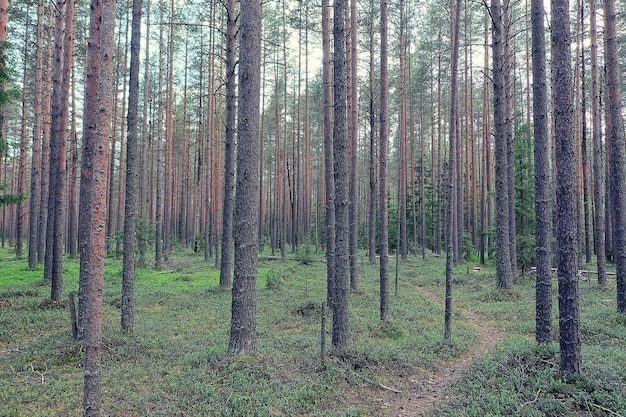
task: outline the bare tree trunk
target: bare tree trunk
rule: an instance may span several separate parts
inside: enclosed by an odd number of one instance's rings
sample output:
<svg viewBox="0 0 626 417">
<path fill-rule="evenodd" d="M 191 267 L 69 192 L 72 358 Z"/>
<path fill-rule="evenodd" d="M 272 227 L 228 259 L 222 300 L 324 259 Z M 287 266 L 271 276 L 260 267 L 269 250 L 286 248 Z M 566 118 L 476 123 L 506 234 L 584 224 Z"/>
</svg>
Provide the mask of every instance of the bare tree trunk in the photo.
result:
<svg viewBox="0 0 626 417">
<path fill-rule="evenodd" d="M 238 123 L 237 127 L 239 152 L 237 158 L 237 183 L 235 209 L 235 237 L 234 277 L 232 295 L 232 312 L 229 353 L 239 355 L 255 353 L 256 349 L 256 287 L 258 252 L 258 217 L 257 213 L 259 205 L 259 126 L 261 34 L 261 8 L 259 0 L 241 0 L 241 8 L 239 94 Z"/>
<path fill-rule="evenodd" d="M 332 174 L 333 164 L 334 159 L 333 152 L 333 111 L 332 70 L 331 39 L 331 28 L 330 7 L 327 0 L 323 0 L 322 11 L 323 62 L 324 96 L 324 152 L 325 156 L 324 161 L 326 172 L 325 178 L 326 196 L 326 251 L 327 273 L 327 303 L 330 308 L 334 308 L 334 290 L 335 234 L 335 208 L 334 204 L 335 196 L 334 178 Z"/>
<path fill-rule="evenodd" d="M 586 65 L 584 39 L 584 6 L 579 0 L 580 16 L 579 22 L 581 26 L 579 42 L 581 46 L 580 58 L 581 68 L 580 81 L 581 79 L 581 124 L 581 154 L 583 190 L 583 207 L 585 254 L 585 262 L 588 264 L 592 262 L 591 234 L 590 227 L 589 196 L 589 183 L 588 164 L 587 159 L 588 155 L 587 134 L 587 106 L 586 81 L 587 77 L 586 70 Z"/>
<path fill-rule="evenodd" d="M 620 67 L 618 51 L 617 25 L 616 21 L 617 17 L 614 0 L 605 0 L 604 6 L 606 77 L 607 134 L 607 140 L 610 151 L 610 177 L 612 204 L 611 208 L 614 218 L 613 226 L 614 254 L 617 273 L 617 313 L 626 315 L 626 173 L 624 172 L 626 163 L 626 150 L 624 146 L 624 133 L 622 123 L 620 84 Z"/>
<path fill-rule="evenodd" d="M 506 80 L 504 73 L 506 69 L 505 50 L 504 46 L 506 33 L 504 25 L 504 15 L 500 0 L 491 0 L 491 14 L 493 21 L 493 78 L 495 135 L 494 133 L 495 147 L 496 193 L 496 266 L 497 289 L 512 289 L 512 272 L 510 252 L 510 224 L 509 219 L 510 211 L 508 169 L 506 122 L 505 84 Z"/>
<path fill-rule="evenodd" d="M 123 258 L 122 286 L 121 321 L 122 330 L 133 332 L 134 322 L 134 290 L 135 268 L 135 253 L 137 245 L 136 226 L 138 207 L 139 181 L 138 158 L 139 160 L 138 113 L 139 89 L 139 64 L 141 29 L 141 18 L 142 0 L 133 0 L 132 9 L 132 27 L 130 51 L 129 98 L 127 120 L 128 126 L 126 167 L 126 177 Z"/>
<path fill-rule="evenodd" d="M 457 150 L 459 140 L 457 127 L 458 121 L 458 106 L 457 99 L 458 95 L 457 76 L 459 45 L 460 23 L 461 0 L 451 0 L 451 78 L 450 85 L 451 91 L 450 95 L 449 134 L 449 147 L 450 151 L 449 160 L 448 197 L 447 220 L 446 243 L 447 247 L 446 254 L 446 273 L 445 296 L 444 331 L 444 339 L 449 340 L 452 336 L 451 326 L 452 312 L 452 279 L 453 251 L 454 241 L 456 240 L 454 223 L 453 219 L 456 208 L 453 203 L 455 200 L 455 186 L 459 173 L 457 170 L 460 154 Z"/>
<path fill-rule="evenodd" d="M 159 33 L 159 65 L 158 88 L 157 132 L 156 147 L 155 151 L 156 155 L 155 190 L 155 263 L 155 269 L 161 269 L 164 260 L 163 235 L 163 204 L 162 161 L 163 125 L 163 116 L 164 106 L 163 99 L 164 47 L 164 9 L 165 7 L 164 0 L 160 0 L 159 9 L 160 18 Z M 206 237 L 208 240 L 208 231 L 206 231 Z"/>
<path fill-rule="evenodd" d="M 349 211 L 349 223 L 350 229 L 349 246 L 350 268 L 350 289 L 355 292 L 358 288 L 357 252 L 359 223 L 358 216 L 358 180 L 357 176 L 358 152 L 358 79 L 357 32 L 357 11 L 356 0 L 350 0 L 350 36 L 351 40 L 350 45 L 351 49 L 350 54 L 351 61 L 350 72 L 351 92 L 349 110 L 351 113 L 350 118 L 352 127 L 349 132 L 350 150 L 350 181 L 349 198 L 350 202 Z"/>
<path fill-rule="evenodd" d="M 384 321 L 388 319 L 389 314 L 388 251 L 388 175 L 387 169 L 388 149 L 388 137 L 389 133 L 388 118 L 389 107 L 388 100 L 389 91 L 388 58 L 388 5 L 387 0 L 381 0 L 380 15 L 380 109 L 379 165 L 379 214 L 380 218 L 379 229 L 380 279 L 380 319 Z"/>
<path fill-rule="evenodd" d="M 41 167 L 42 161 L 42 149 L 43 99 L 43 87 L 44 31 L 44 18 L 45 6 L 43 0 L 39 0 L 38 5 L 36 36 L 35 91 L 33 126 L 32 156 L 31 169 L 30 197 L 29 222 L 29 240 L 28 257 L 29 269 L 34 270 L 37 264 L 37 252 L 40 238 L 38 226 L 41 205 L 42 183 Z"/>
<path fill-rule="evenodd" d="M 48 240 L 46 246 L 46 258 L 50 257 L 50 263 L 46 263 L 49 268 L 49 274 L 51 281 L 51 299 L 57 301 L 61 299 L 63 279 L 62 275 L 63 269 L 62 265 L 66 206 L 65 202 L 66 184 L 66 140 L 69 112 L 68 108 L 71 66 L 73 53 L 73 34 L 74 4 L 73 0 L 58 0 L 56 5 L 57 11 L 56 17 L 55 46 L 56 60 L 53 72 L 53 98 L 51 150 L 50 157 L 50 183 L 51 189 L 49 197 L 48 214 Z"/>
<path fill-rule="evenodd" d="M 169 259 L 170 245 L 170 236 L 173 230 L 174 219 L 173 212 L 174 201 L 173 196 L 174 192 L 174 174 L 173 170 L 174 148 L 174 128 L 175 118 L 173 105 L 174 89 L 173 85 L 174 71 L 174 47 L 175 25 L 171 23 L 168 44 L 168 64 L 165 115 L 166 120 L 165 133 L 165 159 L 164 182 L 164 202 L 162 232 L 163 244 L 163 256 L 166 261 Z M 175 16 L 175 11 L 174 0 L 171 0 L 170 17 L 171 21 L 174 22 Z"/>
<path fill-rule="evenodd" d="M 503 7 L 503 52 L 504 86 L 504 107 L 506 147 L 506 155 L 507 161 L 506 166 L 508 201 L 508 219 L 509 225 L 508 229 L 511 278 L 517 274 L 516 223 L 515 200 L 515 185 L 513 153 L 514 126 L 513 125 L 513 82 L 512 71 L 513 49 L 511 45 L 513 37 L 511 33 L 512 22 L 511 13 L 512 4 L 511 0 L 504 0 Z M 512 287 L 512 283 L 507 288 Z"/>
<path fill-rule="evenodd" d="M 570 377 L 580 373 L 581 359 L 579 301 L 577 272 L 578 268 L 577 199 L 576 186 L 577 161 L 576 142 L 574 135 L 574 114 L 573 85 L 571 63 L 571 43 L 569 9 L 569 1 L 553 0 L 551 23 L 553 91 L 554 97 L 554 120 L 556 144 L 555 157 L 557 172 L 556 182 L 557 210 L 556 234 L 558 247 L 559 317 L 560 348 L 561 352 L 560 372 L 563 376 Z"/>
<path fill-rule="evenodd" d="M 84 382 L 84 394 L 83 408 L 85 417 L 96 417 L 100 415 L 100 367 L 102 339 L 102 297 L 104 272 L 106 205 L 108 146 L 111 134 L 110 119 L 112 103 L 111 93 L 113 84 L 112 77 L 113 34 L 115 23 L 115 0 L 93 0 L 91 4 L 91 16 L 87 64 L 87 77 L 85 89 L 85 99 L 83 141 L 83 156 L 81 168 L 80 227 L 80 271 L 81 291 L 80 298 L 85 306 L 84 327 L 84 335 L 86 348 Z"/>
<path fill-rule="evenodd" d="M 333 141 L 333 164 L 335 195 L 335 233 L 333 311 L 332 343 L 336 351 L 342 351 L 347 347 L 348 337 L 348 303 L 349 281 L 349 196 L 348 157 L 347 119 L 347 97 L 345 22 L 346 1 L 342 0 L 334 0 L 333 33 L 334 37 L 333 74 L 334 86 L 333 90 L 334 108 Z"/>
<path fill-rule="evenodd" d="M 77 246 L 78 240 L 78 192 L 77 188 L 78 180 L 79 163 L 78 146 L 77 120 L 76 80 L 75 67 L 72 64 L 71 90 L 72 116 L 71 120 L 70 137 L 69 162 L 68 191 L 67 238 L 67 251 L 70 257 L 75 258 L 79 255 Z"/>
<path fill-rule="evenodd" d="M 17 192 L 18 196 L 23 196 L 25 195 L 28 146 L 27 120 L 28 118 L 27 95 L 23 93 L 22 100 L 21 131 L 20 136 L 20 143 Z M 26 215 L 24 212 L 24 202 L 20 200 L 17 205 L 16 210 L 16 257 L 21 258 L 23 250 L 23 237 L 24 219 Z M 29 17 L 27 16 L 23 53 L 24 57 L 28 57 L 29 33 Z M 27 61 L 25 58 L 23 72 L 23 85 L 25 86 L 27 82 Z"/>
<path fill-rule="evenodd" d="M 376 160 L 376 127 L 374 87 L 375 60 L 374 57 L 374 0 L 370 0 L 369 41 L 369 119 L 370 133 L 369 164 L 369 207 L 368 230 L 368 255 L 370 264 L 375 262 L 376 248 L 376 228 L 377 212 L 376 208 L 377 204 L 377 183 Z"/>
<path fill-rule="evenodd" d="M 551 189 L 550 160 L 550 141 L 548 125 L 548 103 L 546 79 L 546 62 L 544 16 L 543 0 L 533 0 L 531 6 L 532 33 L 533 83 L 533 115 L 534 137 L 535 187 L 536 245 L 536 339 L 538 343 L 550 343 L 552 338 L 552 300 L 550 246 L 552 224 L 550 206 L 552 193 Z"/>
<path fill-rule="evenodd" d="M 229 288 L 231 283 L 231 253 L 233 230 L 233 196 L 235 179 L 233 166 L 235 155 L 235 129 L 237 105 L 235 72 L 236 36 L 237 29 L 236 22 L 236 0 L 228 0 L 226 7 L 227 31 L 226 60 L 226 120 L 224 166 L 224 182 L 222 242 L 220 275 L 219 284 L 220 288 Z"/>
<path fill-rule="evenodd" d="M 398 220 L 400 233 L 398 237 L 400 245 L 397 249 L 400 253 L 402 260 L 406 260 L 408 251 L 407 236 L 407 207 L 406 203 L 407 195 L 407 160 L 406 105 L 407 98 L 406 87 L 406 56 L 405 33 L 404 1 L 401 0 L 399 5 L 400 9 L 399 53 L 399 119 L 398 134 L 399 138 L 398 167 Z"/>
<path fill-rule="evenodd" d="M 41 165 L 41 198 L 39 216 L 39 221 L 37 257 L 39 263 L 45 263 L 46 244 L 48 239 L 47 234 L 48 229 L 47 224 L 49 207 L 48 209 L 50 188 L 50 160 L 52 97 L 52 75 L 54 47 L 53 42 L 48 41 L 47 52 L 47 62 L 45 76 L 43 111 L 42 158 Z M 49 7 L 48 20 L 50 23 L 54 17 L 54 7 Z M 46 34 L 49 40 L 54 38 L 53 29 L 49 26 Z M 48 280 L 51 278 L 44 273 L 44 279 Z"/>
<path fill-rule="evenodd" d="M 590 23 L 591 55 L 592 111 L 593 185 L 594 243 L 597 260 L 598 285 L 607 285 L 606 273 L 605 224 L 605 176 L 602 137 L 602 119 L 600 107 L 600 91 L 598 67 L 597 25 L 596 18 L 596 0 L 590 0 Z"/>
</svg>

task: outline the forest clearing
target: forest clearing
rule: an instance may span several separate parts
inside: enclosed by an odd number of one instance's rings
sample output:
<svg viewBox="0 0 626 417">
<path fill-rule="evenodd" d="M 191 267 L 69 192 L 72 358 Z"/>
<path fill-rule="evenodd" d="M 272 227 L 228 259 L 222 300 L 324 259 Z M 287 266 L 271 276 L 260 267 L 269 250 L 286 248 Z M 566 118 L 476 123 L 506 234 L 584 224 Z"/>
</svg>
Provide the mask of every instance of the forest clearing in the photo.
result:
<svg viewBox="0 0 626 417">
<path fill-rule="evenodd" d="M 475 271 L 468 263 L 454 269 L 455 299 L 452 340 L 443 340 L 444 259 L 430 255 L 399 262 L 397 296 L 391 295 L 389 321 L 381 322 L 378 316 L 378 268 L 360 253 L 361 288 L 349 296 L 350 321 L 349 348 L 336 356 L 330 349 L 323 365 L 320 359 L 321 302 L 325 299 L 325 265 L 322 258 L 291 254 L 285 261 L 260 259 L 257 285 L 258 355 L 227 356 L 231 293 L 218 288 L 219 270 L 191 251 L 174 253 L 164 270 L 138 269 L 136 284 L 136 320 L 133 334 L 119 331 L 122 263 L 112 257 L 106 259 L 103 328 L 102 412 L 108 416 L 480 416 L 624 416 L 626 411 L 626 321 L 614 311 L 614 279 L 605 288 L 588 281 L 580 281 L 583 372 L 569 383 L 558 376 L 558 347 L 553 344 L 538 346 L 534 340 L 534 275 L 516 278 L 513 290 L 496 290 L 493 264 Z M 68 416 L 81 414 L 84 348 L 72 339 L 68 301 L 50 302 L 40 271 L 29 271 L 26 260 L 17 260 L 6 250 L 0 252 L 0 416 Z M 77 290 L 79 263 L 66 258 L 64 275 L 67 292 Z M 475 326 L 477 320 L 493 332 L 486 334 Z"/>
</svg>

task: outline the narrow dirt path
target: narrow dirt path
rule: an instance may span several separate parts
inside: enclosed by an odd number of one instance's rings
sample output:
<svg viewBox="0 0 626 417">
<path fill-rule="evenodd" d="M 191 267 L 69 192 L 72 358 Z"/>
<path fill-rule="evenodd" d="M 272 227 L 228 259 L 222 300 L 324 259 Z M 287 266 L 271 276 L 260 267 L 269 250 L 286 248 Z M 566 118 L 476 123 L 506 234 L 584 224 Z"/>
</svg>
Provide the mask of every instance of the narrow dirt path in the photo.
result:
<svg viewBox="0 0 626 417">
<path fill-rule="evenodd" d="M 451 385 L 458 380 L 476 359 L 485 355 L 494 349 L 503 339 L 503 331 L 493 326 L 483 317 L 470 310 L 460 310 L 467 322 L 471 323 L 476 329 L 478 336 L 478 341 L 471 349 L 460 357 L 443 364 L 440 371 L 421 381 L 416 381 L 410 390 L 404 391 L 396 401 L 387 403 L 387 415 L 395 417 L 407 417 L 428 416 L 432 411 L 435 405 L 446 402 L 447 398 L 446 392 Z M 421 295 L 437 303 L 443 304 L 444 300 L 424 288 L 420 288 Z"/>
</svg>

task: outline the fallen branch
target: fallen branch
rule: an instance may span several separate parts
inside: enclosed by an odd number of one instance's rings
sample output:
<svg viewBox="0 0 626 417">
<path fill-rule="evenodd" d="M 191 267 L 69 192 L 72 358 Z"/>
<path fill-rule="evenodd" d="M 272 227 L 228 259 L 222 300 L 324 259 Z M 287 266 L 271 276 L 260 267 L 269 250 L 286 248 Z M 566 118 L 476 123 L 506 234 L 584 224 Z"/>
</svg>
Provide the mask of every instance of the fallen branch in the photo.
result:
<svg viewBox="0 0 626 417">
<path fill-rule="evenodd" d="M 393 388 L 389 387 L 386 386 L 381 383 L 378 383 L 378 386 L 383 389 L 399 394 L 403 393 L 402 392 L 402 391 L 397 390 Z"/>
<path fill-rule="evenodd" d="M 599 405 L 592 402 L 589 404 L 613 415 L 620 417 L 624 417 L 622 415 L 614 411 Z"/>
<path fill-rule="evenodd" d="M 526 402 L 521 405 L 518 409 L 518 412 L 523 408 L 528 405 L 536 403 L 541 393 L 541 389 L 539 389 L 536 394 L 535 398 L 531 401 Z"/>
<path fill-rule="evenodd" d="M 43 374 L 39 371 L 35 370 L 33 365 L 31 363 L 30 366 L 33 373 L 36 373 L 40 375 L 41 379 L 41 383 L 43 384 L 45 383 L 45 379 Z"/>
<path fill-rule="evenodd" d="M 403 392 L 387 386 L 381 383 L 378 383 L 367 378 L 367 377 L 360 375 L 353 371 L 352 372 L 353 374 L 358 377 L 370 384 L 378 386 L 380 388 L 399 394 Z"/>
</svg>

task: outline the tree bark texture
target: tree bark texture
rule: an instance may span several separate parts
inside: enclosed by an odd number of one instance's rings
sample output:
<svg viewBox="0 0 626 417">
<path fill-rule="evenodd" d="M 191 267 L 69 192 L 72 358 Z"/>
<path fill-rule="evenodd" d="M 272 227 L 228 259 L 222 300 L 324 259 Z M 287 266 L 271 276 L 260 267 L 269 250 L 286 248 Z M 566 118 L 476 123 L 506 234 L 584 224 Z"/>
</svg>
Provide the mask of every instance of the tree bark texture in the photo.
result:
<svg viewBox="0 0 626 417">
<path fill-rule="evenodd" d="M 552 192 L 550 186 L 551 182 L 550 167 L 550 140 L 548 124 L 548 103 L 546 79 L 546 62 L 544 16 L 543 0 L 533 0 L 531 4 L 532 38 L 533 107 L 534 145 L 535 179 L 536 253 L 536 339 L 538 343 L 549 343 L 552 338 L 552 321 L 551 317 L 552 303 L 550 245 L 551 233 L 552 226 L 550 205 Z"/>
<path fill-rule="evenodd" d="M 43 102 L 43 76 L 44 42 L 44 18 L 45 4 L 43 0 L 39 0 L 38 5 L 35 54 L 36 58 L 35 81 L 35 94 L 33 124 L 33 132 L 30 195 L 28 257 L 29 269 L 33 270 L 37 264 L 37 252 L 40 237 L 38 226 L 42 188 L 41 183 L 42 146 Z"/>
<path fill-rule="evenodd" d="M 593 165 L 593 185 L 594 243 L 596 256 L 598 277 L 598 285 L 607 285 L 606 272 L 606 260 L 605 237 L 606 228 L 605 223 L 605 193 L 606 191 L 604 161 L 604 147 L 602 141 L 602 119 L 600 107 L 600 86 L 598 66 L 597 19 L 596 0 L 590 0 L 590 44 L 591 66 L 592 133 Z"/>
<path fill-rule="evenodd" d="M 50 188 L 48 208 L 48 220 L 47 225 L 49 232 L 46 247 L 46 257 L 51 260 L 45 264 L 49 267 L 49 274 L 51 281 L 51 299 L 55 301 L 61 300 L 63 280 L 63 255 L 66 203 L 65 199 L 66 187 L 66 137 L 69 118 L 69 93 L 73 43 L 74 0 L 58 0 L 56 4 L 55 31 L 55 62 L 53 73 L 52 115 L 51 138 L 50 167 Z"/>
<path fill-rule="evenodd" d="M 613 231 L 614 257 L 617 275 L 617 313 L 626 314 L 626 172 L 626 150 L 624 146 L 624 134 L 622 126 L 620 83 L 620 67 L 618 51 L 617 16 L 614 0 L 605 0 L 604 6 L 606 72 L 607 140 L 610 151 L 610 176 L 613 223 Z"/>
<path fill-rule="evenodd" d="M 328 0 L 323 0 L 322 9 L 323 74 L 324 86 L 324 125 L 323 129 L 324 141 L 324 162 L 326 173 L 325 177 L 326 197 L 326 252 L 327 274 L 327 303 L 330 308 L 333 308 L 334 290 L 334 269 L 335 247 L 335 209 L 334 202 L 335 198 L 334 183 L 334 176 L 331 175 L 333 167 L 333 105 L 332 72 L 331 37 L 331 27 L 330 6 Z"/>
<path fill-rule="evenodd" d="M 569 377 L 580 373 L 581 359 L 578 278 L 578 225 L 577 194 L 577 158 L 576 141 L 574 135 L 574 114 L 573 83 L 571 64 L 571 42 L 569 8 L 569 1 L 552 0 L 551 36 L 552 46 L 552 72 L 554 112 L 556 178 L 556 232 L 558 252 L 558 287 L 559 315 L 560 373 L 564 376 Z"/>
<path fill-rule="evenodd" d="M 335 234 L 333 312 L 332 345 L 338 351 L 342 351 L 347 347 L 348 335 L 348 305 L 349 283 L 349 202 L 348 151 L 347 122 L 347 95 L 346 52 L 346 21 L 345 16 L 346 4 L 345 0 L 335 0 L 333 8 L 333 32 L 334 36 L 333 75 L 334 82 L 333 91 L 334 114 L 333 129 L 333 164 L 335 195 Z"/>
<path fill-rule="evenodd" d="M 512 289 L 512 271 L 510 254 L 509 215 L 509 186 L 507 164 L 508 166 L 507 150 L 505 88 L 505 78 L 504 73 L 506 69 L 504 56 L 505 52 L 504 43 L 505 34 L 503 12 L 500 0 L 492 0 L 491 4 L 493 48 L 493 69 L 494 119 L 495 131 L 494 135 L 495 149 L 496 227 L 496 268 L 497 288 L 502 289 Z"/>
<path fill-rule="evenodd" d="M 83 408 L 85 417 L 96 417 L 100 415 L 101 356 L 102 336 L 102 307 L 107 209 L 107 167 L 111 128 L 112 89 L 113 83 L 113 54 L 114 48 L 113 35 L 115 24 L 115 0 L 92 0 L 90 30 L 88 42 L 87 77 L 85 88 L 85 99 L 83 141 L 83 157 L 81 166 L 80 205 L 79 209 L 80 269 L 80 300 L 84 306 L 84 336 L 86 349 L 84 377 L 84 394 Z"/>
<path fill-rule="evenodd" d="M 236 0 L 228 0 L 226 7 L 227 31 L 226 60 L 226 113 L 224 167 L 224 180 L 222 237 L 221 242 L 222 246 L 219 284 L 220 288 L 228 288 L 231 284 L 231 278 L 233 222 L 233 197 L 235 177 L 234 172 L 236 114 L 237 108 L 235 63 L 236 35 Z"/>
<path fill-rule="evenodd" d="M 132 9 L 132 21 L 130 53 L 129 95 L 127 122 L 127 140 L 125 206 L 122 284 L 121 325 L 122 330 L 132 331 L 134 326 L 134 290 L 135 268 L 135 254 L 137 245 L 136 224 L 138 214 L 139 178 L 139 142 L 138 119 L 139 85 L 139 64 L 141 28 L 141 20 L 142 0 L 133 0 Z"/>
<path fill-rule="evenodd" d="M 235 232 L 234 277 L 232 295 L 232 313 L 230 337 L 229 354 L 236 355 L 256 353 L 256 282 L 258 255 L 258 217 L 257 213 L 259 205 L 259 123 L 261 40 L 261 6 L 259 0 L 241 0 L 239 92 L 238 122 L 237 126 L 239 151 L 237 157 L 235 216 Z"/>
<path fill-rule="evenodd" d="M 380 15 L 380 79 L 380 125 L 379 148 L 379 212 L 380 220 L 379 224 L 380 286 L 380 320 L 387 321 L 389 313 L 389 286 L 388 232 L 388 174 L 387 169 L 389 125 L 388 117 L 389 109 L 388 99 L 389 91 L 388 58 L 388 0 L 381 0 Z"/>
</svg>

